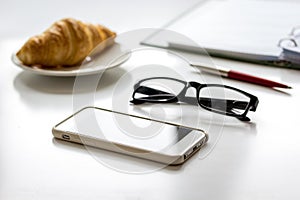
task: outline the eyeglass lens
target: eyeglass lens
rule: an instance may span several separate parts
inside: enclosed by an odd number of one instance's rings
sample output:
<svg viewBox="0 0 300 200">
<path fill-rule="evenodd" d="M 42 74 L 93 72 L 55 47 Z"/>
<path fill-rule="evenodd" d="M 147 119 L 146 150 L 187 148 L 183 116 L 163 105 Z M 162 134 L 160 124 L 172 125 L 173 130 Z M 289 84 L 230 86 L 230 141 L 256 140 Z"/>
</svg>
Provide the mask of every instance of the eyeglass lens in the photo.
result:
<svg viewBox="0 0 300 200">
<path fill-rule="evenodd" d="M 250 102 L 250 98 L 239 92 L 225 87 L 217 86 L 211 86 L 207 87 L 202 87 L 199 93 L 198 101 L 201 106 L 209 110 L 225 114 L 237 115 L 241 115 L 245 112 L 247 107 Z"/>
<path fill-rule="evenodd" d="M 170 99 L 175 97 L 185 88 L 185 84 L 181 82 L 176 81 L 169 79 L 149 79 L 151 80 L 146 80 L 142 82 L 141 81 L 140 87 L 136 92 L 134 98 L 139 99 L 152 99 L 152 102 L 156 100 L 158 101 L 162 101 Z"/>
</svg>

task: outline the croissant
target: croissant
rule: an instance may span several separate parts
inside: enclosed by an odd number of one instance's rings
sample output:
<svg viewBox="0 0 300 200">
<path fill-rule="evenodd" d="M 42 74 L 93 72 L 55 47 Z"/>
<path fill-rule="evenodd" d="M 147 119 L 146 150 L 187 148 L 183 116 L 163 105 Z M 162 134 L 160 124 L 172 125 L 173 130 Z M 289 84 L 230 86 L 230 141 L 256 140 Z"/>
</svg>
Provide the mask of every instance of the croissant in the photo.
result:
<svg viewBox="0 0 300 200">
<path fill-rule="evenodd" d="M 99 43 L 103 42 L 104 47 L 102 49 L 113 44 L 113 39 L 117 34 L 103 26 L 86 23 L 70 18 L 66 18 L 56 22 L 49 28 L 41 34 L 30 38 L 16 54 L 19 59 L 24 65 L 31 66 L 54 67 L 61 66 L 66 67 L 80 64 L 84 59 Z M 109 38 L 113 38 L 111 40 L 105 40 Z"/>
</svg>

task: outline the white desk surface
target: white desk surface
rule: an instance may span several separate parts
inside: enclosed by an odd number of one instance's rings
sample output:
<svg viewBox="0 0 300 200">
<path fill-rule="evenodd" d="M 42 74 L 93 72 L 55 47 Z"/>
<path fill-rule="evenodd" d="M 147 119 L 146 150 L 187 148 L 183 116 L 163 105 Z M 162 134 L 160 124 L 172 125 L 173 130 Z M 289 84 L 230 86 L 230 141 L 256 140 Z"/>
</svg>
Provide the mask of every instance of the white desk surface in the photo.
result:
<svg viewBox="0 0 300 200">
<path fill-rule="evenodd" d="M 10 59 L 12 52 L 18 48 L 23 39 L 42 30 L 53 21 L 66 16 L 72 16 L 93 21 L 102 20 L 119 32 L 145 27 L 159 27 L 175 16 L 180 11 L 196 2 L 194 1 L 185 2 L 168 0 L 163 2 L 159 1 L 102 1 L 85 1 L 86 5 L 72 1 L 2 1 L 0 8 L 1 35 L 0 44 L 0 66 L 2 70 L 0 74 L 0 128 L 0 199 L 10 200 L 15 199 L 151 199 L 220 199 L 224 200 L 259 199 L 299 199 L 300 171 L 300 135 L 299 131 L 300 91 L 300 71 L 276 68 L 214 58 L 215 63 L 287 83 L 294 88 L 284 93 L 255 85 L 224 79 L 224 83 L 238 87 L 258 96 L 260 101 L 257 111 L 251 114 L 252 124 L 246 124 L 227 118 L 221 128 L 219 133 L 209 132 L 212 136 L 216 135 L 203 150 L 212 150 L 204 158 L 200 152 L 181 167 L 168 167 L 150 172 L 137 174 L 120 172 L 100 163 L 83 147 L 53 140 L 51 129 L 56 123 L 73 113 L 72 94 L 74 78 L 56 78 L 36 76 L 25 72 L 15 66 Z M 95 102 L 105 108 L 105 102 L 112 101 L 109 95 L 118 81 L 128 70 L 125 65 L 106 72 L 102 79 L 106 84 L 97 91 L 97 97 L 103 96 L 104 101 Z M 135 160 L 128 160 L 128 164 L 146 169 L 153 164 Z M 116 162 L 127 161 L 117 155 L 103 152 L 103 156 Z"/>
</svg>

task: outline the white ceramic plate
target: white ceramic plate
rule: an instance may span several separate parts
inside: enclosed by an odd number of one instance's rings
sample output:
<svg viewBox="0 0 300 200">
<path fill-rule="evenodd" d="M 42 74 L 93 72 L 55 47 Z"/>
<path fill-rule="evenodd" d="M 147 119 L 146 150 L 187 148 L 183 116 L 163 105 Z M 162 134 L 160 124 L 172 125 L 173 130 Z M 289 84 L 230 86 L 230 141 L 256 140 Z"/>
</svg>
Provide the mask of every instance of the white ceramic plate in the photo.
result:
<svg viewBox="0 0 300 200">
<path fill-rule="evenodd" d="M 12 58 L 12 62 L 24 70 L 35 74 L 49 76 L 57 76 L 66 77 L 75 76 L 90 75 L 100 73 L 104 71 L 105 70 L 110 69 L 119 65 L 126 61 L 130 56 L 130 55 L 125 56 L 121 56 L 120 58 L 116 60 L 108 66 L 105 65 L 104 62 L 99 62 L 91 60 L 90 62 L 85 62 L 85 64 L 83 65 L 74 66 L 65 68 L 61 68 L 57 69 L 58 68 L 49 69 L 45 69 L 37 67 L 31 66 L 27 66 L 22 63 L 16 55 L 16 53 L 13 53 Z"/>
</svg>

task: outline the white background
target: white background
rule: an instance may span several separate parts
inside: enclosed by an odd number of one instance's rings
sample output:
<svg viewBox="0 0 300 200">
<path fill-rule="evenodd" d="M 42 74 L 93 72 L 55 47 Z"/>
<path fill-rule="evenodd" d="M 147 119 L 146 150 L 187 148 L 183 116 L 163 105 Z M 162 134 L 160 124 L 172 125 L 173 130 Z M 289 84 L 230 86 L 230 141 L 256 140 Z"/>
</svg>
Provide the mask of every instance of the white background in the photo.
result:
<svg viewBox="0 0 300 200">
<path fill-rule="evenodd" d="M 10 60 L 10 56 L 28 37 L 41 32 L 54 21 L 64 17 L 74 17 L 86 21 L 103 23 L 119 33 L 137 28 L 152 27 L 160 27 L 186 8 L 193 5 L 196 1 L 165 0 L 161 1 L 8 1 L 0 0 L 0 7 L 0 112 L 0 199 L 129 199 L 238 199 L 299 199 L 300 167 L 299 123 L 300 99 L 300 71 L 270 67 L 218 59 L 213 59 L 215 63 L 290 84 L 293 88 L 286 93 L 263 87 L 231 80 L 223 80 L 226 84 L 238 87 L 258 96 L 260 102 L 256 112 L 251 114 L 252 124 L 246 124 L 227 118 L 218 142 L 209 155 L 202 159 L 198 154 L 181 167 L 168 167 L 154 172 L 135 175 L 116 171 L 98 162 L 81 145 L 71 145 L 53 140 L 51 130 L 54 125 L 69 115 L 73 113 L 72 98 L 74 78 L 64 78 L 42 77 L 26 73 L 14 65 Z M 105 73 L 102 80 L 107 81 L 105 86 L 97 95 L 107 101 L 115 83 L 129 69 L 124 66 L 119 69 Z M 110 160 L 125 162 L 116 154 L 102 153 Z M 131 161 L 127 161 L 146 167 L 153 164 L 140 161 Z M 206 148 L 210 148 L 215 141 L 210 141 Z"/>
</svg>

